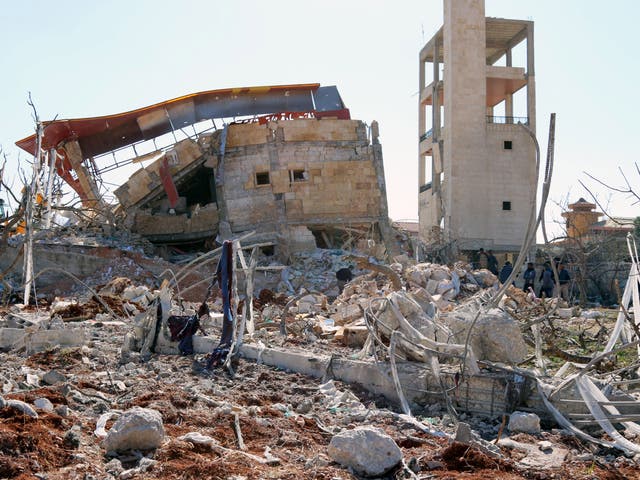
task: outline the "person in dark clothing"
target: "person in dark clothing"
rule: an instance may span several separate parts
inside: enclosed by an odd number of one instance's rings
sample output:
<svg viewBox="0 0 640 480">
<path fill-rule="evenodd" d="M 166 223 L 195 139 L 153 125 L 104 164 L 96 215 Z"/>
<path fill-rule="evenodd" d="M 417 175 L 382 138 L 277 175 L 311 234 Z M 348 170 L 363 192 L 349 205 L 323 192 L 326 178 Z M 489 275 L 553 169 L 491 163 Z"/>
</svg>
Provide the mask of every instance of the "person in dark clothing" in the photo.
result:
<svg viewBox="0 0 640 480">
<path fill-rule="evenodd" d="M 504 284 L 507 281 L 513 270 L 513 266 L 512 266 L 511 262 L 507 261 L 501 270 L 499 274 L 499 277 L 500 283 Z"/>
<path fill-rule="evenodd" d="M 536 273 L 534 265 L 532 262 L 528 262 L 527 268 L 523 274 L 524 283 L 523 287 L 523 291 L 528 292 L 530 287 L 534 291 L 534 286 Z"/>
<path fill-rule="evenodd" d="M 543 294 L 547 298 L 551 298 L 553 295 L 553 291 L 555 283 L 554 276 L 550 263 L 546 262 L 545 267 L 541 275 L 542 281 L 540 295 L 542 298 Z"/>
<path fill-rule="evenodd" d="M 488 250 L 487 255 L 487 267 L 494 275 L 498 275 L 498 262 L 497 258 L 493 254 L 492 250 Z"/>
<path fill-rule="evenodd" d="M 341 294 L 345 285 L 353 279 L 353 274 L 352 272 L 353 266 L 349 266 L 348 268 L 343 268 L 339 269 L 336 273 L 336 278 L 338 283 L 339 290 Z"/>
<path fill-rule="evenodd" d="M 483 248 L 480 248 L 478 252 L 478 263 L 477 268 L 481 269 L 488 268 L 488 256 L 486 252 L 485 252 Z"/>
<path fill-rule="evenodd" d="M 563 300 L 568 301 L 569 299 L 569 288 L 571 277 L 564 264 L 559 264 L 559 269 L 558 273 L 559 279 L 559 285 L 560 295 Z"/>
</svg>

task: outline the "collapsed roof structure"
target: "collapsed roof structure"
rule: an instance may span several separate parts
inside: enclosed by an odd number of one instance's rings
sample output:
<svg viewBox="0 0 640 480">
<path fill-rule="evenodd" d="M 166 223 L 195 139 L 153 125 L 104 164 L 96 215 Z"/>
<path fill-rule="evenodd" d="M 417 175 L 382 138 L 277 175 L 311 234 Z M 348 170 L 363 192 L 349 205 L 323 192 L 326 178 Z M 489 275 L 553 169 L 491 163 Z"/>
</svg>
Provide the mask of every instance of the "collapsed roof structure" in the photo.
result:
<svg viewBox="0 0 640 480">
<path fill-rule="evenodd" d="M 325 246 L 334 246 L 333 228 L 355 232 L 375 231 L 379 238 L 389 235 L 382 153 L 376 121 L 369 127 L 363 122 L 352 119 L 335 86 L 322 87 L 318 84 L 294 85 L 213 90 L 184 96 L 132 111 L 100 117 L 45 122 L 41 148 L 55 153 L 55 170 L 80 197 L 86 207 L 111 208 L 103 200 L 102 175 L 125 166 L 139 164 L 144 165 L 114 192 L 119 202 L 118 213 L 125 217 L 127 226 L 155 242 L 172 243 L 202 241 L 216 237 L 222 222 L 223 236 L 254 229 L 267 240 L 278 239 L 294 251 L 316 246 L 316 239 Z M 36 136 L 32 135 L 15 143 L 27 152 L 35 153 Z M 160 146 L 158 138 L 170 135 L 168 145 Z M 125 150 L 133 156 L 122 159 Z"/>
</svg>

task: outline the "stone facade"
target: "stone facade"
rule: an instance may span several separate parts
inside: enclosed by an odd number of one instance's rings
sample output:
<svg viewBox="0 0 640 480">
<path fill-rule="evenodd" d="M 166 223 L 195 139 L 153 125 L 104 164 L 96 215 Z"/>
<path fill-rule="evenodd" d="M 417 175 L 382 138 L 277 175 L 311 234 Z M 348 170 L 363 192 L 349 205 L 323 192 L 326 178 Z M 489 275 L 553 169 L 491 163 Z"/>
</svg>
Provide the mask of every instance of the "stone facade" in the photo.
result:
<svg viewBox="0 0 640 480">
<path fill-rule="evenodd" d="M 381 162 L 381 145 L 369 145 L 364 124 L 358 121 L 301 119 L 290 121 L 270 122 L 264 126 L 257 123 L 230 126 L 224 160 L 224 176 L 221 189 L 226 205 L 228 218 L 233 231 L 242 231 L 258 226 L 275 228 L 275 224 L 284 222 L 317 223 L 340 221 L 368 222 L 377 221 L 381 214 L 381 192 L 376 174 L 375 161 Z"/>
</svg>

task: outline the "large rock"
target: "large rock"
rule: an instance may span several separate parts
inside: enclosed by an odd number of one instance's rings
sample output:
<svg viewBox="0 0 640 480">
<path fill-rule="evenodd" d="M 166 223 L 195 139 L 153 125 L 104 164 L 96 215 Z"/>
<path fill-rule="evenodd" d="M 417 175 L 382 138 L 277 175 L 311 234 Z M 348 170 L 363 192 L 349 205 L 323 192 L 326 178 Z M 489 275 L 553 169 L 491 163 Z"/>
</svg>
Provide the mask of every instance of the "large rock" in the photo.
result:
<svg viewBox="0 0 640 480">
<path fill-rule="evenodd" d="M 541 430 L 540 425 L 540 418 L 534 413 L 530 413 L 515 411 L 510 416 L 508 426 L 509 432 L 522 432 L 532 434 L 540 433 Z"/>
<path fill-rule="evenodd" d="M 106 451 L 119 451 L 131 449 L 146 450 L 156 448 L 162 443 L 165 434 L 161 415 L 158 411 L 150 409 L 136 407 L 123 413 L 108 432 L 106 437 L 103 442 L 103 446 Z"/>
<path fill-rule="evenodd" d="M 474 278 L 479 285 L 483 287 L 490 287 L 497 283 L 499 279 L 492 273 L 486 269 L 483 269 L 472 272 Z"/>
<path fill-rule="evenodd" d="M 439 282 L 443 280 L 449 280 L 451 279 L 451 275 L 449 270 L 448 267 L 444 266 L 440 266 L 433 269 L 430 278 Z"/>
<path fill-rule="evenodd" d="M 524 341 L 519 324 L 507 313 L 497 308 L 489 310 L 485 313 L 480 315 L 473 328 L 470 339 L 470 344 L 478 360 L 485 360 L 510 364 L 520 363 L 527 357 L 527 347 Z M 466 340 L 467 333 L 472 324 L 477 313 L 477 307 L 473 305 L 466 305 L 442 317 L 451 330 L 456 332 L 456 341 L 463 344 Z"/>
<path fill-rule="evenodd" d="M 350 468 L 356 473 L 367 476 L 381 476 L 397 465 L 402 459 L 402 452 L 392 438 L 379 429 L 371 426 L 364 426 L 350 430 L 344 431 L 332 438 L 328 448 L 328 453 L 331 458 L 342 466 Z"/>
<path fill-rule="evenodd" d="M 43 382 L 49 385 L 54 385 L 60 383 L 65 382 L 67 379 L 65 375 L 55 370 L 51 370 L 44 374 L 42 378 Z"/>
</svg>

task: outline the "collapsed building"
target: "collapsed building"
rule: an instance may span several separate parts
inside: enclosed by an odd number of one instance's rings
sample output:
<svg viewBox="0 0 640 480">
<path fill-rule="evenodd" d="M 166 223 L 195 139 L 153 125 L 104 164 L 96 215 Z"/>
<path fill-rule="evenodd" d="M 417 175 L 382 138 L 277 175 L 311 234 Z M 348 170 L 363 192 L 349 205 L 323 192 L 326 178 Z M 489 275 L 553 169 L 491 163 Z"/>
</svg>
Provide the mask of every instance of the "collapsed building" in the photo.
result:
<svg viewBox="0 0 640 480">
<path fill-rule="evenodd" d="M 81 294 L 55 299 L 30 311 L 30 303 L 0 312 L 0 349 L 9 351 L 2 366 L 0 477 L 58 469 L 63 479 L 80 472 L 105 478 L 132 478 L 151 469 L 153 478 L 196 478 L 250 471 L 245 478 L 301 478 L 308 469 L 314 478 L 336 478 L 339 466 L 376 478 L 391 471 L 414 478 L 419 471 L 468 469 L 473 458 L 494 469 L 508 468 L 526 476 L 575 463 L 577 469 L 604 472 L 603 462 L 614 449 L 629 457 L 640 454 L 636 350 L 638 334 L 638 260 L 634 258 L 619 313 L 573 308 L 559 298 L 539 298 L 498 280 L 491 272 L 460 261 L 447 265 L 417 262 L 408 251 L 379 264 L 357 247 L 391 241 L 378 125 L 352 120 L 336 88 L 316 84 L 207 91 L 112 116 L 48 122 L 42 135 L 17 142 L 26 151 L 48 150 L 48 165 L 76 191 L 88 213 L 138 233 L 159 245 L 203 245 L 207 253 L 192 255 L 181 268 L 157 258 L 105 259 L 105 274 L 83 279 Z M 458 231 L 467 246 L 515 249 L 521 224 L 489 221 L 466 208 L 473 198 L 458 187 L 481 187 L 482 179 L 468 185 L 455 175 L 476 172 L 458 158 L 469 146 L 461 136 L 453 146 L 446 141 L 455 131 L 449 127 L 422 140 L 433 149 L 435 178 L 420 194 L 436 196 L 434 226 L 451 226 L 458 207 L 473 227 L 482 224 L 482 232 Z M 62 452 L 58 463 L 43 466 L 24 455 L 23 437 L 41 438 L 45 423 L 52 425 L 51 446 Z M 368 438 L 339 449 L 341 436 L 370 432 L 372 424 L 385 425 L 394 454 L 389 463 L 373 469 L 374 460 L 390 456 Z M 494 56 L 532 32 L 528 23 L 500 22 L 507 32 L 487 44 Z M 102 179 L 111 172 L 124 172 L 114 192 L 118 206 L 109 201 Z M 515 135 L 514 118 L 497 128 L 476 124 L 473 139 L 479 131 Z M 350 262 L 356 264 L 351 281 L 338 288 L 334 271 Z M 446 30 L 466 15 L 445 1 Z M 225 345 L 224 376 L 212 374 L 210 363 Z M 273 291 L 254 280 L 259 269 L 275 278 Z M 478 2 L 459 2 L 474 7 L 475 26 L 486 24 Z M 193 303 L 185 295 L 190 288 L 207 285 Z M 288 261 L 278 264 L 267 249 L 281 250 Z M 75 426 L 93 424 L 96 430 L 82 437 Z M 639 470 L 614 455 L 617 469 Z M 435 83 L 430 91 L 436 106 L 442 85 Z M 522 75 L 504 70 L 485 69 L 489 75 Z M 563 430 L 542 432 L 540 422 Z M 521 138 L 511 137 L 508 144 L 519 149 Z M 70 263 L 68 250 L 55 263 Z M 124 168 L 143 165 L 128 177 Z M 81 455 L 68 455 L 69 448 L 82 448 Z M 506 200 L 501 211 L 512 211 L 511 200 Z M 212 248 L 214 240 L 226 240 L 220 249 Z M 443 38 L 436 36 L 434 60 Z M 357 463 L 347 456 L 370 455 Z M 211 261 L 219 257 L 219 267 L 212 271 Z M 514 201 L 514 216 L 523 205 Z M 446 119 L 460 120 L 452 110 Z M 103 244 L 85 256 L 93 257 Z"/>
<path fill-rule="evenodd" d="M 322 247 L 340 247 L 359 234 L 383 240 L 390 238 L 383 163 L 377 123 L 368 124 L 352 119 L 336 88 L 311 84 L 299 85 L 216 90 L 193 94 L 129 112 L 101 117 L 47 122 L 42 141 L 42 149 L 55 151 L 55 170 L 82 199 L 84 206 L 112 210 L 104 199 L 100 175 L 127 165 L 143 165 L 114 191 L 119 203 L 115 212 L 128 228 L 159 244 L 211 243 L 218 235 L 222 238 L 249 231 L 265 242 L 277 242 L 277 247 L 289 252 Z M 35 151 L 35 135 L 16 143 L 31 154 Z M 174 141 L 161 148 L 155 140 L 168 134 Z M 117 159 L 126 148 L 134 154 L 131 158 Z M 150 152 L 139 154 L 143 144 L 152 147 Z M 208 121 L 205 130 L 196 130 Z M 191 126 L 193 133 L 184 133 Z"/>
</svg>

